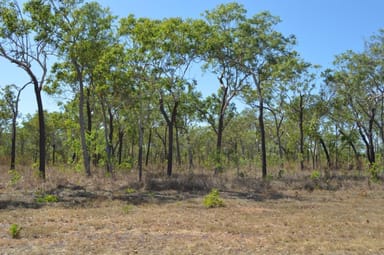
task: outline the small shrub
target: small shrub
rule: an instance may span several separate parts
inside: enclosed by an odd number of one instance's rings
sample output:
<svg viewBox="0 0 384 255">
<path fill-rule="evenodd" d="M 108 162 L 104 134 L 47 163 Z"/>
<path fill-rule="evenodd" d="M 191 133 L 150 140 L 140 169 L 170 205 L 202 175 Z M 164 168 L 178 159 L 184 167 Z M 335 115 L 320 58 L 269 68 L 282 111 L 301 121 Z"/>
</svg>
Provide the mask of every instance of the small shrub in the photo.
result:
<svg viewBox="0 0 384 255">
<path fill-rule="evenodd" d="M 216 189 L 212 189 L 210 193 L 204 197 L 204 201 L 203 202 L 205 206 L 205 207 L 210 208 L 223 207 L 224 205 L 224 201 L 220 198 L 219 191 Z"/>
<path fill-rule="evenodd" d="M 316 170 L 315 170 L 311 173 L 310 178 L 311 180 L 315 181 L 320 179 L 321 175 L 320 171 Z"/>
<path fill-rule="evenodd" d="M 369 170 L 370 178 L 372 182 L 377 182 L 381 179 L 379 177 L 380 173 L 380 169 L 378 165 L 376 164 L 372 164 L 369 168 Z"/>
<path fill-rule="evenodd" d="M 12 238 L 15 239 L 20 238 L 20 233 L 22 229 L 22 227 L 21 227 L 17 224 L 12 224 L 9 229 L 9 232 Z"/>
<path fill-rule="evenodd" d="M 124 214 L 128 214 L 133 211 L 134 207 L 133 205 L 129 204 L 128 204 L 124 206 L 123 207 L 122 209 Z"/>
<path fill-rule="evenodd" d="M 274 177 L 273 174 L 267 174 L 266 178 L 264 179 L 267 181 L 273 181 Z"/>
<path fill-rule="evenodd" d="M 36 198 L 36 202 L 41 203 L 53 203 L 58 202 L 58 197 L 56 195 L 44 194 Z"/>
<path fill-rule="evenodd" d="M 21 179 L 22 177 L 20 173 L 15 170 L 9 170 L 8 173 L 10 175 L 10 179 L 9 184 L 13 186 L 17 184 Z"/>
<path fill-rule="evenodd" d="M 127 194 L 132 194 L 137 192 L 137 190 L 132 188 L 127 188 L 126 191 Z"/>
</svg>

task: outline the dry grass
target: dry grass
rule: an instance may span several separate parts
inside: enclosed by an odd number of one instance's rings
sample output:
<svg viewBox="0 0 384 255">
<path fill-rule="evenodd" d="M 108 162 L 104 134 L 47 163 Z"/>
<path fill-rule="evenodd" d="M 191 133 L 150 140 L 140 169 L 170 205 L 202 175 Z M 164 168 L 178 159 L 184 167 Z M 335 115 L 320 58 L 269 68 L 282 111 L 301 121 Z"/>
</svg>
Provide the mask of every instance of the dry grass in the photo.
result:
<svg viewBox="0 0 384 255">
<path fill-rule="evenodd" d="M 230 183 L 205 181 L 211 185 L 221 185 L 223 199 L 226 205 L 222 208 L 206 209 L 203 204 L 203 192 L 184 192 L 172 190 L 163 190 L 149 191 L 137 185 L 138 193 L 128 194 L 123 190 L 134 185 L 131 177 L 111 178 L 97 178 L 87 179 L 71 174 L 65 175 L 61 174 L 61 180 L 55 177 L 44 186 L 45 190 L 58 195 L 62 202 L 46 205 L 39 205 L 37 209 L 29 209 L 24 205 L 33 204 L 33 187 L 36 181 L 30 181 L 30 189 L 22 189 L 17 185 L 11 187 L 2 181 L 0 188 L 0 201 L 8 201 L 0 210 L 0 254 L 384 254 L 384 190 L 382 184 L 372 184 L 368 187 L 366 179 L 346 180 L 333 179 L 329 185 L 338 188 L 306 190 L 303 188 L 308 180 L 288 179 L 284 181 L 274 181 L 266 184 L 256 180 L 231 180 Z M 23 228 L 19 239 L 12 239 L 7 230 L 12 223 L 17 223 Z M 26 202 L 12 205 L 9 198 Z M 171 185 L 184 181 L 184 177 L 181 177 Z M 76 203 L 71 203 L 67 198 L 74 199 Z M 156 177 L 157 188 L 160 178 Z"/>
</svg>

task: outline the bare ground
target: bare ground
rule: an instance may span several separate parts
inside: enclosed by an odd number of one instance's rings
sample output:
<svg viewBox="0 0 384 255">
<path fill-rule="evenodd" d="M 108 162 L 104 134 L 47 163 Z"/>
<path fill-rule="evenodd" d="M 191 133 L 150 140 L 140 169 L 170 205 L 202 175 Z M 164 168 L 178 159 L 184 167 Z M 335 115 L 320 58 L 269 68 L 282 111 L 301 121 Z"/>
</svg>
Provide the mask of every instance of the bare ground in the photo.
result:
<svg viewBox="0 0 384 255">
<path fill-rule="evenodd" d="M 268 183 L 238 181 L 237 186 L 220 183 L 209 183 L 220 188 L 226 207 L 210 209 L 204 208 L 202 200 L 207 191 L 180 191 L 168 188 L 149 190 L 142 187 L 136 192 L 128 192 L 123 180 L 102 180 L 81 182 L 73 180 L 56 182 L 39 186 L 38 190 L 57 195 L 60 202 L 45 204 L 36 202 L 36 190 L 0 184 L 0 254 L 341 254 L 384 254 L 384 189 L 382 183 L 368 185 L 367 180 L 362 178 L 353 181 L 335 180 L 324 188 L 320 185 L 306 189 L 306 183 L 287 180 Z M 12 239 L 9 233 L 9 226 L 14 223 L 22 227 L 19 239 Z"/>
</svg>

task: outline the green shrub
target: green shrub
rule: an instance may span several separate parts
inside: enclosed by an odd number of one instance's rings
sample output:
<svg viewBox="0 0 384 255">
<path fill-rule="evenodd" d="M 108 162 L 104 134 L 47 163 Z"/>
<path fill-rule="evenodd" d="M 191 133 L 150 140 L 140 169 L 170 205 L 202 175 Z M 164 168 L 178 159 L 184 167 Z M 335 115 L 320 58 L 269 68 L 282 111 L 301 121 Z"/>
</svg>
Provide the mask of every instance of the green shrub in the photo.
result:
<svg viewBox="0 0 384 255">
<path fill-rule="evenodd" d="M 378 182 L 380 180 L 379 176 L 381 171 L 380 172 L 380 167 L 376 164 L 372 164 L 369 168 L 369 172 L 371 181 L 376 182 Z"/>
<path fill-rule="evenodd" d="M 204 197 L 204 201 L 203 202 L 205 206 L 205 207 L 210 208 L 223 207 L 224 205 L 224 201 L 220 198 L 219 191 L 216 189 L 212 189 L 210 193 Z"/>
<path fill-rule="evenodd" d="M 36 199 L 36 202 L 41 203 L 51 203 L 58 202 L 58 197 L 56 195 L 44 194 L 40 196 L 39 195 Z"/>
<path fill-rule="evenodd" d="M 15 170 L 9 170 L 8 173 L 10 175 L 10 179 L 9 184 L 14 185 L 15 185 L 20 181 L 22 177 L 20 173 Z"/>
<path fill-rule="evenodd" d="M 22 227 L 21 227 L 17 224 L 12 224 L 9 229 L 9 232 L 12 238 L 15 239 L 20 238 L 20 233 L 22 229 Z"/>
<path fill-rule="evenodd" d="M 132 188 L 127 188 L 126 191 L 127 194 L 132 194 L 137 192 L 138 191 Z"/>
<path fill-rule="evenodd" d="M 311 173 L 310 178 L 311 180 L 316 181 L 314 180 L 319 180 L 321 176 L 321 175 L 320 171 L 316 170 L 315 170 Z"/>
</svg>

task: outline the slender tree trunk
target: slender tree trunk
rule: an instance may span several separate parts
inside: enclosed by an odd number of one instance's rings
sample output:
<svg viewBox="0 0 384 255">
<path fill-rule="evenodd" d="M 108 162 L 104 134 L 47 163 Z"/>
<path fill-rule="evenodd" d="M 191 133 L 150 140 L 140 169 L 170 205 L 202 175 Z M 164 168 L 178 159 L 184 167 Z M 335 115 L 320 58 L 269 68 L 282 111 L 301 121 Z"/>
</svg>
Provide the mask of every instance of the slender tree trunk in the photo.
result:
<svg viewBox="0 0 384 255">
<path fill-rule="evenodd" d="M 303 170 L 304 170 L 304 130 L 303 126 L 304 120 L 304 114 L 303 103 L 304 95 L 300 95 L 299 110 L 299 125 L 300 139 L 299 144 L 300 162 L 300 169 Z"/>
<path fill-rule="evenodd" d="M 188 164 L 189 170 L 193 169 L 194 168 L 193 157 L 193 151 L 191 143 L 191 139 L 189 135 L 190 134 L 187 134 L 187 138 L 188 154 Z"/>
<path fill-rule="evenodd" d="M 39 129 L 39 174 L 42 179 L 45 180 L 46 176 L 45 167 L 46 162 L 45 161 L 46 155 L 45 146 L 46 142 L 45 127 L 45 123 L 43 105 L 41 95 L 41 89 L 39 86 L 38 81 L 34 82 L 34 86 L 37 104 L 38 109 Z"/>
<path fill-rule="evenodd" d="M 101 98 L 100 99 L 100 100 L 102 111 L 103 120 L 104 132 L 105 147 L 106 153 L 106 172 L 110 174 L 113 170 L 111 157 L 112 151 L 112 141 L 108 139 L 110 138 L 109 135 L 110 133 L 108 129 L 108 124 L 107 115 L 106 111 L 107 111 L 103 100 L 105 99 Z"/>
<path fill-rule="evenodd" d="M 267 168 L 266 143 L 265 134 L 264 115 L 264 111 L 263 100 L 264 99 L 260 98 L 259 115 L 259 120 L 261 144 L 261 151 L 262 171 L 262 178 L 265 179 L 266 179 L 267 175 Z"/>
<path fill-rule="evenodd" d="M 255 83 L 257 89 L 259 102 L 259 118 L 258 116 L 259 122 L 260 133 L 261 145 L 261 152 L 262 172 L 262 178 L 266 180 L 267 174 L 267 165 L 266 144 L 265 132 L 264 117 L 264 100 L 262 88 L 260 82 L 256 77 L 257 76 L 253 75 L 253 79 Z"/>
<path fill-rule="evenodd" d="M 179 139 L 179 130 L 176 124 L 175 128 L 176 134 L 176 159 L 178 166 L 182 166 L 180 165 L 182 164 L 181 159 L 180 144 Z"/>
<path fill-rule="evenodd" d="M 14 113 L 12 119 L 12 130 L 11 147 L 11 159 L 10 170 L 14 170 L 15 169 L 16 153 L 16 136 L 17 128 L 16 130 L 17 120 L 17 114 Z"/>
<path fill-rule="evenodd" d="M 217 174 L 223 170 L 222 165 L 222 161 L 221 163 L 222 157 L 222 141 L 224 126 L 224 112 L 221 112 L 223 111 L 222 109 L 220 113 L 219 115 L 219 119 L 217 131 L 217 135 L 216 152 L 215 158 L 216 160 L 216 165 L 214 171 L 215 176 Z"/>
<path fill-rule="evenodd" d="M 164 138 L 155 128 L 155 132 L 157 136 L 161 141 L 163 146 L 163 153 L 158 153 L 160 154 L 162 163 L 163 163 L 165 159 L 167 154 L 168 154 L 167 151 L 167 143 L 166 139 L 168 132 L 168 126 L 165 126 L 164 134 Z"/>
<path fill-rule="evenodd" d="M 84 88 L 83 79 L 82 75 L 81 70 L 78 69 L 77 72 L 78 76 L 79 88 L 79 118 L 80 132 L 81 148 L 82 146 L 83 161 L 85 172 L 87 176 L 91 176 L 90 160 L 88 148 L 87 143 L 85 126 L 84 109 Z M 89 119 L 88 122 L 89 124 Z"/>
<path fill-rule="evenodd" d="M 139 182 L 143 181 L 142 180 L 142 176 L 143 162 L 143 142 L 144 128 L 142 122 L 142 118 L 140 114 L 139 121 L 139 143 L 138 160 L 138 172 Z"/>
<path fill-rule="evenodd" d="M 172 175 L 173 161 L 173 132 L 174 126 L 176 122 L 177 110 L 179 102 L 175 100 L 171 113 L 171 118 L 169 118 L 165 110 L 163 100 L 161 97 L 160 102 L 160 110 L 167 123 L 168 129 L 168 144 L 167 165 L 167 175 L 170 177 Z"/>
<path fill-rule="evenodd" d="M 173 161 L 173 124 L 171 121 L 169 124 L 168 122 L 168 146 L 167 163 L 167 175 L 170 176 L 172 175 Z"/>
<path fill-rule="evenodd" d="M 225 112 L 229 103 L 230 99 L 228 99 L 228 93 L 229 87 L 225 85 L 224 86 L 223 77 L 219 77 L 221 78 L 218 78 L 223 92 L 221 100 L 221 104 L 220 109 L 218 122 L 217 133 L 216 153 L 215 158 L 216 156 L 216 166 L 214 172 L 215 175 L 222 171 L 223 169 L 221 160 L 222 156 L 222 139 L 225 126 L 224 127 L 225 116 Z"/>
<path fill-rule="evenodd" d="M 52 165 L 54 166 L 55 165 L 56 157 L 56 146 L 54 143 L 52 146 Z"/>
<path fill-rule="evenodd" d="M 331 159 L 326 145 L 323 139 L 321 137 L 319 140 L 322 147 L 326 156 L 327 164 L 327 168 L 330 169 L 331 167 Z"/>
<path fill-rule="evenodd" d="M 111 156 L 112 158 L 115 154 L 115 150 L 113 146 L 112 147 L 113 143 L 114 125 L 114 116 L 111 108 L 109 107 L 108 106 L 109 123 L 109 137 L 108 135 L 110 147 L 111 152 Z"/>
<path fill-rule="evenodd" d="M 120 129 L 119 131 L 118 138 L 119 139 L 118 144 L 119 144 L 118 151 L 118 164 L 121 165 L 122 161 L 122 157 L 123 145 L 124 131 Z"/>
<path fill-rule="evenodd" d="M 152 128 L 150 128 L 149 131 L 148 141 L 147 146 L 147 150 L 146 154 L 145 165 L 148 166 L 149 160 L 150 151 L 152 140 Z"/>
</svg>

